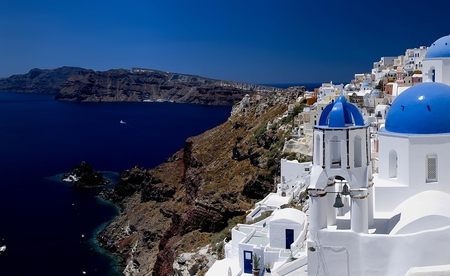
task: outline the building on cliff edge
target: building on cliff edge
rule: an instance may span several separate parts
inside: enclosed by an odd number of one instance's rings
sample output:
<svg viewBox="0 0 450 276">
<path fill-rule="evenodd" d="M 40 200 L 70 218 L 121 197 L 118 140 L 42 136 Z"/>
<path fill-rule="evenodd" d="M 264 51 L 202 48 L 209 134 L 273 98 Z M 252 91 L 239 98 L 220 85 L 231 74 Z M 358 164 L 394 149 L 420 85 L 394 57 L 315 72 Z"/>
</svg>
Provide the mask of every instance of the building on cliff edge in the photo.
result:
<svg viewBox="0 0 450 276">
<path fill-rule="evenodd" d="M 395 99 L 387 115 L 385 127 L 379 131 L 378 174 L 372 174 L 368 127 L 358 110 L 342 99 L 330 104 L 322 114 L 319 122 L 314 131 L 314 159 L 308 191 L 310 197 L 309 210 L 309 230 L 307 238 L 307 275 L 429 275 L 440 270 L 450 275 L 450 210 L 447 206 L 450 201 L 450 170 L 450 161 L 447 157 L 450 153 L 450 114 L 446 108 L 450 103 L 450 86 L 441 83 L 427 82 L 407 89 Z M 337 179 L 345 179 L 348 186 L 344 189 L 336 184 Z"/>
<path fill-rule="evenodd" d="M 429 49 L 423 61 L 426 82 L 409 87 L 395 97 L 390 107 L 382 109 L 386 118 L 378 133 L 377 160 L 378 167 L 374 170 L 371 149 L 371 125 L 365 122 L 359 109 L 342 96 L 325 106 L 313 129 L 313 163 L 309 166 L 310 174 L 302 176 L 308 184 L 307 191 L 309 198 L 307 214 L 298 210 L 285 211 L 278 223 L 274 213 L 268 218 L 250 226 L 242 225 L 232 231 L 236 250 L 227 251 L 235 261 L 219 273 L 206 275 L 251 275 L 249 261 L 254 256 L 264 256 L 264 262 L 271 262 L 271 273 L 260 270 L 263 275 L 334 275 L 338 276 L 361 275 L 404 275 L 409 276 L 450 275 L 450 209 L 448 205 L 450 201 L 450 114 L 450 74 L 445 73 L 450 69 L 450 35 L 437 40 Z M 288 252 L 279 241 L 292 241 Z M 269 254 L 275 246 L 278 253 Z M 272 226 L 277 232 L 270 232 Z"/>
</svg>

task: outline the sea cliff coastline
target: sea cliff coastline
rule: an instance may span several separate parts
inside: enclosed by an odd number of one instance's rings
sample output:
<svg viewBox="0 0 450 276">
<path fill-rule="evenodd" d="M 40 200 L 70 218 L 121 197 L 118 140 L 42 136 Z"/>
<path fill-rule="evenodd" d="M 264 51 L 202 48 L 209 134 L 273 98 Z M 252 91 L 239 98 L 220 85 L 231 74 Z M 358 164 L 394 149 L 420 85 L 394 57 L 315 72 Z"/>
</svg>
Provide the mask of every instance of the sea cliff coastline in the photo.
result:
<svg viewBox="0 0 450 276">
<path fill-rule="evenodd" d="M 75 67 L 62 67 L 55 69 L 32 69 L 28 73 L 0 79 L 0 91 L 28 93 L 40 93 L 53 94 L 55 99 L 63 101 L 92 102 L 169 102 L 211 105 L 232 105 L 239 101 L 247 94 L 264 94 L 282 90 L 275 87 L 238 82 L 212 79 L 199 76 L 161 71 L 149 69 L 134 68 L 130 70 L 122 69 L 113 69 L 106 71 L 97 71 Z"/>
<path fill-rule="evenodd" d="M 262 199 L 268 193 L 272 191 L 275 179 L 278 175 L 279 167 L 277 160 L 282 157 L 281 149 L 284 141 L 291 133 L 293 115 L 276 124 L 277 118 L 281 118 L 287 111 L 288 105 L 296 101 L 303 91 L 296 89 L 287 89 L 264 97 L 256 96 L 247 96 L 233 107 L 232 114 L 226 122 L 200 135 L 188 138 L 183 147 L 163 163 L 152 169 L 147 169 L 137 166 L 121 173 L 121 179 L 112 190 L 102 193 L 102 197 L 112 201 L 120 207 L 121 213 L 102 230 L 97 237 L 99 244 L 120 258 L 119 263 L 125 275 L 173 275 L 175 265 L 183 253 L 206 247 L 207 254 L 216 257 L 221 255 L 220 243 L 213 242 L 223 240 L 228 234 L 227 227 L 240 220 L 258 199 Z M 194 269 L 197 273 L 207 266 L 208 261 L 200 256 L 195 260 L 199 265 Z M 275 123 L 272 128 L 267 127 L 268 122 Z"/>
</svg>

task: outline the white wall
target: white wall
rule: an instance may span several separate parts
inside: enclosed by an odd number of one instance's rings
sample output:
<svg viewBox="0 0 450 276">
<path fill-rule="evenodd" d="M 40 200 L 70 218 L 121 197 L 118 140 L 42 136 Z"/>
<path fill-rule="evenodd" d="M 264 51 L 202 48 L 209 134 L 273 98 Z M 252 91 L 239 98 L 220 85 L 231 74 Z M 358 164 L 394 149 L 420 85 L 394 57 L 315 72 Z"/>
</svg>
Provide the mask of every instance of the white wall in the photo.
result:
<svg viewBox="0 0 450 276">
<path fill-rule="evenodd" d="M 323 230 L 319 231 L 317 238 L 317 243 L 309 241 L 307 247 L 315 247 L 315 251 L 308 251 L 308 275 L 316 275 L 317 269 L 319 267 L 318 275 L 323 275 L 324 267 L 321 262 L 318 254 L 322 254 L 327 266 L 329 275 L 378 275 L 382 276 L 389 275 L 404 275 L 410 267 L 448 264 L 450 259 L 450 226 L 436 230 L 424 231 L 416 234 L 400 235 L 358 234 L 351 231 L 341 231 Z M 348 263 L 349 274 L 346 272 Z"/>
<path fill-rule="evenodd" d="M 408 169 L 409 171 L 408 163 L 410 159 L 409 156 L 409 143 L 407 139 L 403 136 L 402 136 L 381 130 L 378 134 L 379 142 L 379 146 L 380 150 L 378 155 L 379 163 L 379 171 L 378 175 L 379 179 L 394 181 L 396 182 L 396 185 L 409 185 Z M 396 151 L 397 155 L 397 178 L 389 178 L 389 154 L 392 150 Z"/>
<path fill-rule="evenodd" d="M 419 135 L 409 136 L 379 131 L 379 141 L 380 149 L 378 157 L 379 161 L 378 175 L 375 176 L 375 210 L 379 212 L 384 212 L 391 211 L 408 198 L 416 194 L 426 190 L 437 190 L 450 193 L 450 185 L 448 185 L 448 179 L 450 179 L 449 159 L 450 153 L 450 135 Z M 437 182 L 426 183 L 426 171 L 427 167 L 426 160 L 427 154 L 436 153 L 438 166 L 437 170 L 438 178 Z M 394 149 L 397 153 L 397 178 L 389 178 L 389 152 Z"/>
<path fill-rule="evenodd" d="M 269 229 L 270 247 L 275 248 L 285 248 L 286 237 L 285 230 L 288 229 L 293 229 L 294 231 L 294 241 L 298 238 L 303 228 L 301 224 L 294 222 L 290 220 L 278 220 L 269 223 Z"/>
<path fill-rule="evenodd" d="M 286 183 L 293 182 L 301 180 L 303 180 L 306 175 L 305 174 L 305 168 L 309 168 L 310 167 L 310 163 L 300 163 L 296 160 L 292 160 L 282 159 L 280 160 L 281 168 L 281 175 L 283 179 L 283 176 L 286 182 Z"/>
</svg>

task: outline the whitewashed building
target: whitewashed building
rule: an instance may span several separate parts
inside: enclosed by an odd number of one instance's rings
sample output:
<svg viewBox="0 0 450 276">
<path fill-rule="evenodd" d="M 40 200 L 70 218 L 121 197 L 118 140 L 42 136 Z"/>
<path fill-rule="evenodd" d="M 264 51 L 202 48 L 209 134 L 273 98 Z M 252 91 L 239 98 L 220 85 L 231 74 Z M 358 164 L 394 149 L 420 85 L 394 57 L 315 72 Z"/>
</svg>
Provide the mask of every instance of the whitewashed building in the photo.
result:
<svg viewBox="0 0 450 276">
<path fill-rule="evenodd" d="M 307 219 L 305 214 L 297 209 L 289 208 L 275 210 L 270 217 L 253 225 L 239 224 L 234 228 L 232 228 L 232 242 L 225 245 L 226 258 L 230 258 L 237 257 L 239 264 L 240 275 L 251 274 L 253 268 L 252 261 L 254 254 L 260 258 L 260 268 L 262 272 L 267 264 L 273 269 L 283 264 L 292 256 L 292 252 L 298 251 L 301 248 L 307 232 Z M 303 262 L 306 264 L 306 257 Z"/>
<path fill-rule="evenodd" d="M 252 260 L 255 255 L 260 257 L 260 267 L 262 274 L 267 264 L 273 269 L 283 266 L 293 255 L 302 256 L 301 266 L 306 265 L 306 251 L 301 249 L 305 240 L 308 226 L 306 214 L 296 208 L 280 208 L 288 204 L 303 191 L 307 188 L 312 162 L 304 162 L 300 163 L 296 160 L 281 159 L 281 182 L 277 186 L 277 193 L 271 193 L 255 204 L 255 208 L 247 215 L 246 220 L 247 224 L 239 224 L 231 230 L 231 240 L 226 242 L 224 247 L 225 255 L 224 259 L 216 261 L 206 274 L 207 276 L 230 275 L 234 276 L 241 275 L 251 275 L 253 267 Z"/>
<path fill-rule="evenodd" d="M 405 52 L 405 57 L 403 66 L 404 66 L 406 71 L 422 70 L 423 62 L 423 60 L 428 50 L 428 47 L 424 46 L 420 46 L 419 48 L 407 49 Z"/>
<path fill-rule="evenodd" d="M 310 223 L 307 243 L 308 275 L 414 275 L 450 275 L 450 209 L 448 205 L 450 201 L 450 132 L 450 85 L 429 82 L 412 86 L 395 99 L 388 112 L 385 127 L 379 131 L 378 175 L 371 172 L 368 126 L 363 123 L 360 114 L 353 106 L 342 99 L 330 105 L 324 110 L 314 133 L 314 160 L 308 192 L 310 196 Z M 344 188 L 339 184 L 343 178 L 348 185 Z"/>
</svg>

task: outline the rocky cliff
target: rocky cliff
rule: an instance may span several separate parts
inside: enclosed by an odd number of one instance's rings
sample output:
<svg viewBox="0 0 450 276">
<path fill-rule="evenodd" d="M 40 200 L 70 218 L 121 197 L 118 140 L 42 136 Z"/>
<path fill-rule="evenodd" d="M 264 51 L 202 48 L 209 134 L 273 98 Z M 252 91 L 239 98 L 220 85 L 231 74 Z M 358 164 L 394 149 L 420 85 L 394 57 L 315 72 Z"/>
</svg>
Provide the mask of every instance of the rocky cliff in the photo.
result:
<svg viewBox="0 0 450 276">
<path fill-rule="evenodd" d="M 166 72 L 156 70 L 132 68 L 132 70 L 116 69 L 105 71 L 96 71 L 74 67 L 62 67 L 52 70 L 32 69 L 27 74 L 17 75 L 0 79 L 0 91 L 15 92 L 55 94 L 55 99 L 66 101 L 95 102 L 105 102 L 120 101 L 141 102 L 164 101 L 212 105 L 232 105 L 240 100 L 247 94 L 258 93 L 262 95 L 271 92 L 279 91 L 279 88 L 236 82 L 217 80 L 191 75 Z"/>
<path fill-rule="evenodd" d="M 40 69 L 36 68 L 31 70 L 25 74 L 14 75 L 8 78 L 0 78 L 0 91 L 11 92 L 32 93 L 51 94 L 55 94 L 59 92 L 63 86 L 63 83 L 67 80 L 69 76 L 80 74 L 89 70 L 76 67 L 62 67 L 55 69 Z"/>
<path fill-rule="evenodd" d="M 233 107 L 232 114 L 225 123 L 200 135 L 187 139 L 184 148 L 175 153 L 162 164 L 152 169 L 138 167 L 122 172 L 120 181 L 116 184 L 114 189 L 102 192 L 103 197 L 113 201 L 121 208 L 121 213 L 98 234 L 98 240 L 101 245 L 118 256 L 125 275 L 174 275 L 174 265 L 183 265 L 185 261 L 180 255 L 211 244 L 208 254 L 218 256 L 222 255 L 221 241 L 229 235 L 229 228 L 242 221 L 246 213 L 258 199 L 262 199 L 268 193 L 275 190 L 276 179 L 279 174 L 279 161 L 280 157 L 303 158 L 294 154 L 282 152 L 284 141 L 290 136 L 293 129 L 293 119 L 302 108 L 302 103 L 295 102 L 302 91 L 294 88 L 262 96 L 258 95 L 247 96 Z M 207 269 L 207 261 L 199 257 L 195 266 L 189 267 L 189 275 L 202 275 Z M 287 114 L 288 104 L 297 104 L 291 113 Z"/>
<path fill-rule="evenodd" d="M 244 95 L 258 92 L 265 93 L 280 90 L 276 88 L 228 81 L 215 80 L 192 75 L 180 74 L 144 69 L 136 69 L 130 70 L 118 69 L 102 72 L 98 72 L 90 70 L 80 74 L 70 76 L 64 84 L 61 90 L 55 95 L 55 99 L 61 100 L 72 101 L 106 102 L 121 101 L 145 102 L 160 101 L 166 101 L 182 103 L 188 103 L 212 105 L 231 105 L 241 100 Z"/>
</svg>

